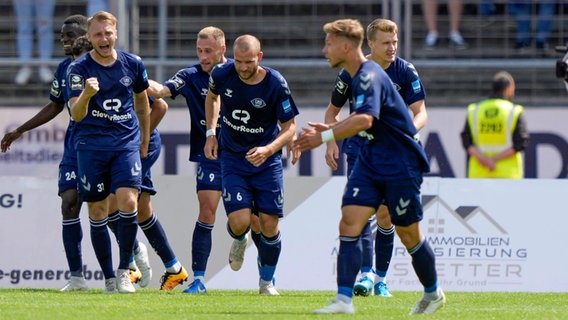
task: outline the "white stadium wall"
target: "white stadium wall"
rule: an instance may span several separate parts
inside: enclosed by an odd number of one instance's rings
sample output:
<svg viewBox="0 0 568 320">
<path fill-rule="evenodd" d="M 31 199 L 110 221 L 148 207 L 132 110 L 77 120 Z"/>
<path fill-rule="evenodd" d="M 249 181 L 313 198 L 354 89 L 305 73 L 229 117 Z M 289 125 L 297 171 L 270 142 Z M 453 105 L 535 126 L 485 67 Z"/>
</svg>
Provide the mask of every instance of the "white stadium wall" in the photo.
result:
<svg viewBox="0 0 568 320">
<path fill-rule="evenodd" d="M 429 177 L 425 179 L 422 189 L 422 197 L 425 210 L 422 228 L 436 255 L 440 283 L 446 291 L 487 291 L 562 292 L 568 289 L 568 279 L 561 276 L 568 267 L 568 256 L 556 253 L 558 240 L 568 222 L 568 216 L 557 204 L 568 189 L 568 181 L 563 179 L 480 180 Z M 2 257 L 0 264 L 0 288 L 57 288 L 63 286 L 68 272 L 61 237 L 60 201 L 57 195 L 57 180 L 53 177 L 27 177 L 3 176 L 0 186 L 0 213 L 3 222 L 0 231 L 0 241 Z M 338 246 L 338 226 L 341 196 L 345 183 L 345 177 L 285 177 L 285 216 L 281 221 L 282 239 L 282 252 L 279 265 L 276 271 L 277 287 L 284 290 L 335 290 L 335 268 Z M 190 270 L 190 242 L 197 214 L 194 177 L 186 175 L 160 175 L 154 178 L 158 193 L 153 199 L 154 208 L 166 231 L 173 249 L 185 267 Z M 236 273 L 229 268 L 227 258 L 231 240 L 225 229 L 226 218 L 221 204 L 213 234 L 213 248 L 206 277 L 206 286 L 211 289 L 256 289 L 258 284 L 255 246 L 249 243 L 243 268 Z M 420 291 L 421 287 L 412 269 L 409 256 L 397 239 L 387 281 L 392 291 Z M 90 243 L 87 213 L 85 204 L 81 214 L 84 235 L 83 250 L 85 272 L 90 288 L 102 288 L 104 282 Z M 154 274 L 150 287 L 159 288 L 159 279 L 164 268 L 156 254 L 151 252 L 150 257 Z M 531 232 L 538 225 L 546 224 L 544 232 Z M 117 262 L 117 247 L 113 246 L 115 267 Z M 140 230 L 137 238 L 148 243 Z"/>
<path fill-rule="evenodd" d="M 559 107 L 526 109 L 526 115 L 531 142 L 525 153 L 526 178 L 564 178 L 568 176 L 568 127 L 565 122 L 568 117 L 568 109 Z M 21 139 L 15 142 L 8 153 L 0 153 L 0 176 L 27 176 L 56 177 L 58 164 L 61 157 L 66 126 L 69 118 L 65 111 L 53 121 L 24 135 Z M 427 126 L 420 133 L 422 142 L 431 161 L 432 176 L 463 178 L 465 174 L 466 154 L 462 147 L 459 135 L 465 121 L 465 106 L 461 108 L 428 108 L 429 117 Z M 162 154 L 153 169 L 153 175 L 170 174 L 192 176 L 195 172 L 195 166 L 187 161 L 189 153 L 189 115 L 187 109 L 171 109 L 159 126 L 162 137 L 163 145 Z M 301 176 L 328 177 L 334 175 L 343 175 L 343 167 L 337 172 L 332 172 L 325 164 L 324 158 L 325 148 L 321 147 L 303 155 L 300 162 L 293 166 L 284 160 L 286 177 Z M 0 135 L 10 131 L 23 123 L 37 112 L 39 108 L 19 108 L 1 107 L 0 112 Z M 298 132 L 310 121 L 322 121 L 324 108 L 300 108 L 301 113 L 298 117 Z"/>
</svg>

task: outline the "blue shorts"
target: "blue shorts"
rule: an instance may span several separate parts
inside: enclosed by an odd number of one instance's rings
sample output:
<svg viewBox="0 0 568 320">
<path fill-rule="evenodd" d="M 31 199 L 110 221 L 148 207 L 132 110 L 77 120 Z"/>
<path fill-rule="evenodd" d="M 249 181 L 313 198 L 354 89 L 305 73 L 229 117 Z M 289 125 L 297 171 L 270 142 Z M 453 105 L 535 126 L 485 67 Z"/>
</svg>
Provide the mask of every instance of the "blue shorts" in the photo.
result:
<svg viewBox="0 0 568 320">
<path fill-rule="evenodd" d="M 151 174 L 151 168 L 156 161 L 159 157 L 161 152 L 161 145 L 148 151 L 148 157 L 141 159 L 142 167 L 142 179 L 140 191 L 148 193 L 151 195 L 155 195 L 157 192 L 153 185 Z"/>
<path fill-rule="evenodd" d="M 116 193 L 117 188 L 126 187 L 140 190 L 142 174 L 142 170 L 139 151 L 111 151 L 89 150 L 80 150 L 77 152 L 78 160 L 78 184 L 79 200 L 83 202 L 95 202 L 103 200 L 111 193 Z"/>
<path fill-rule="evenodd" d="M 400 179 L 388 180 L 380 179 L 359 170 L 364 166 L 355 166 L 354 170 L 348 179 L 342 201 L 342 206 L 353 205 L 372 207 L 376 211 L 382 203 L 388 207 L 392 223 L 397 226 L 408 226 L 423 219 L 423 210 L 420 197 L 420 187 L 423 180 L 422 176 Z"/>
<path fill-rule="evenodd" d="M 276 154 L 269 158 L 263 165 L 258 168 L 253 166 L 243 157 L 227 157 L 225 152 L 225 157 L 222 156 L 221 164 L 222 170 L 222 180 L 223 192 L 222 196 L 225 209 L 228 214 L 235 211 L 247 208 L 256 211 L 283 218 L 283 177 L 282 164 L 280 154 Z"/>
<path fill-rule="evenodd" d="M 65 191 L 71 189 L 77 189 L 77 177 L 78 171 L 77 156 L 77 152 L 72 142 L 72 133 L 73 131 L 68 128 L 65 138 L 63 156 L 59 166 L 58 187 L 58 195 L 61 195 Z"/>
<path fill-rule="evenodd" d="M 63 162 L 59 165 L 58 188 L 58 195 L 61 195 L 64 191 L 72 189 L 77 189 L 77 175 L 78 171 L 77 164 L 73 165 L 65 164 Z"/>
<path fill-rule="evenodd" d="M 206 190 L 221 191 L 222 189 L 222 180 L 221 165 L 219 161 L 203 161 L 197 163 L 196 187 L 196 191 Z"/>
</svg>

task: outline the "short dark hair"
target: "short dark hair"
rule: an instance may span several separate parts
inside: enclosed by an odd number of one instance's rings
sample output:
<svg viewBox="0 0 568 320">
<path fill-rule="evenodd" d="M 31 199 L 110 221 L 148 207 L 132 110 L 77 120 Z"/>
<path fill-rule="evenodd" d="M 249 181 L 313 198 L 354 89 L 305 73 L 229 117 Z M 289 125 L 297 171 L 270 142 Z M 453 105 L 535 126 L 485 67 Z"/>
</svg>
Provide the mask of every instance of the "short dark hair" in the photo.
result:
<svg viewBox="0 0 568 320">
<path fill-rule="evenodd" d="M 497 73 L 496 73 L 494 77 L 492 82 L 492 86 L 493 94 L 498 95 L 502 95 L 502 94 L 512 83 L 512 75 L 505 71 L 501 71 Z"/>
<path fill-rule="evenodd" d="M 74 56 L 79 56 L 93 49 L 93 47 L 91 43 L 90 43 L 85 35 L 79 37 L 74 41 L 72 51 Z"/>
<path fill-rule="evenodd" d="M 88 19 L 86 16 L 78 14 L 74 15 L 72 15 L 67 17 L 64 21 L 63 25 L 77 24 L 81 30 L 84 30 L 85 35 L 87 31 Z"/>
</svg>

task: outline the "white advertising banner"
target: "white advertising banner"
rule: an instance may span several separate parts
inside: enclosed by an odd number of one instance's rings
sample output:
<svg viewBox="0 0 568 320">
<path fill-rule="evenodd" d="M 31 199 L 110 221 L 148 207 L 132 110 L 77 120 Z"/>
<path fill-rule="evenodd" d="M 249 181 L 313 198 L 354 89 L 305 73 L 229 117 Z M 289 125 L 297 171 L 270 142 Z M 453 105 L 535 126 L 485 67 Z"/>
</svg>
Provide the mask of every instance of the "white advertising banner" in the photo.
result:
<svg viewBox="0 0 568 320">
<path fill-rule="evenodd" d="M 495 291 L 562 292 L 568 289 L 568 279 L 561 276 L 568 267 L 568 256 L 556 253 L 558 249 L 554 247 L 568 222 L 568 218 L 556 204 L 568 189 L 568 181 L 562 179 L 476 180 L 431 177 L 425 179 L 422 189 L 424 217 L 420 227 L 435 253 L 440 283 L 446 291 Z M 56 194 L 56 178 L 3 177 L 0 186 L 0 211 L 3 221 L 0 232 L 2 255 L 0 266 L 0 288 L 47 288 L 62 287 L 68 274 L 61 238 L 60 201 Z M 286 177 L 285 182 L 285 217 L 281 220 L 282 240 L 282 252 L 276 274 L 276 288 L 286 290 L 336 290 L 335 266 L 338 250 L 338 227 L 341 199 L 346 177 L 319 178 L 315 177 Z M 154 208 L 180 261 L 189 270 L 191 265 L 190 252 L 193 229 L 197 215 L 194 177 L 162 175 L 154 178 L 158 193 L 153 199 Z M 249 243 L 243 267 L 239 272 L 232 271 L 227 264 L 228 251 L 232 241 L 225 229 L 226 219 L 222 204 L 218 210 L 216 226 L 213 231 L 213 246 L 205 281 L 209 289 L 256 289 L 258 285 L 257 252 L 253 244 Z M 421 291 L 421 286 L 412 268 L 409 255 L 397 238 L 387 280 L 392 291 Z M 102 288 L 104 282 L 90 242 L 86 205 L 82 210 L 84 270 L 91 288 Z M 164 268 L 156 254 L 152 251 L 150 255 L 154 276 L 150 287 L 159 288 L 159 278 Z M 138 239 L 147 243 L 145 236 L 139 230 Z M 114 245 L 113 252 L 117 264 L 117 249 Z M 539 231 L 539 225 L 545 225 L 546 230 Z"/>
<path fill-rule="evenodd" d="M 568 109 L 559 107 L 555 108 L 526 108 L 526 117 L 531 138 L 530 144 L 525 153 L 525 178 L 568 178 L 568 127 L 564 124 L 568 116 Z M 62 155 L 63 141 L 69 116 L 64 111 L 55 120 L 25 134 L 13 144 L 9 152 L 0 154 L 0 175 L 56 177 L 58 173 L 57 168 Z M 461 145 L 460 134 L 465 122 L 465 106 L 461 108 L 449 108 L 429 107 L 428 112 L 428 124 L 419 134 L 431 163 L 431 176 L 454 178 L 465 177 L 466 154 Z M 189 114 L 187 109 L 170 109 L 159 127 L 162 137 L 163 146 L 161 156 L 153 168 L 153 175 L 168 174 L 190 176 L 195 175 L 195 165 L 187 161 L 189 154 Z M 344 175 L 344 165 L 334 173 L 324 164 L 325 146 L 303 154 L 298 163 L 293 166 L 284 158 L 285 176 L 311 176 L 328 177 L 334 175 Z M 22 108 L 0 107 L 0 132 L 1 136 L 22 124 L 38 112 L 39 108 Z M 300 114 L 297 121 L 298 133 L 310 121 L 322 122 L 325 108 L 300 108 Z"/>
</svg>

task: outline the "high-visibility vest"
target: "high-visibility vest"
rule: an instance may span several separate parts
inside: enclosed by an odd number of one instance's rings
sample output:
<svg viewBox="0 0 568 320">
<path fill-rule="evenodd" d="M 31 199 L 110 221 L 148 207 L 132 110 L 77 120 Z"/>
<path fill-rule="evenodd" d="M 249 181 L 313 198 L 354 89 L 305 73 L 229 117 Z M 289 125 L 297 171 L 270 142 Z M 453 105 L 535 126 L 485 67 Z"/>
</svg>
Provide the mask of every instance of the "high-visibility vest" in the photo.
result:
<svg viewBox="0 0 568 320">
<path fill-rule="evenodd" d="M 523 111 L 523 107 L 503 99 L 489 99 L 476 103 L 468 105 L 468 122 L 471 132 L 473 144 L 486 156 L 493 156 L 513 147 L 513 133 L 516 127 L 519 116 Z M 469 157 L 468 168 L 468 178 L 503 178 L 520 179 L 524 177 L 523 166 L 523 161 L 521 153 L 517 152 L 514 156 L 498 161 L 494 171 L 490 171 L 485 167 L 481 165 L 475 157 Z"/>
</svg>

